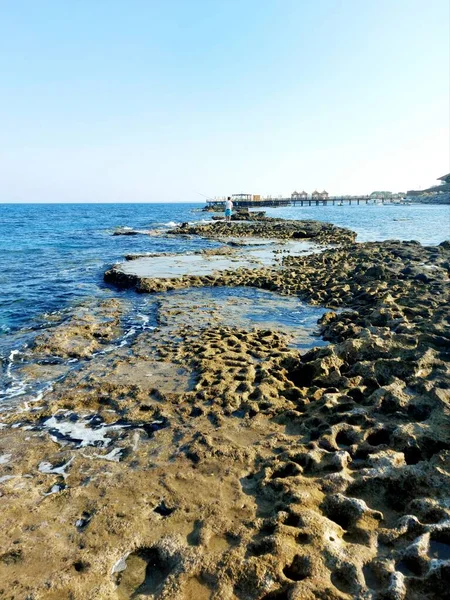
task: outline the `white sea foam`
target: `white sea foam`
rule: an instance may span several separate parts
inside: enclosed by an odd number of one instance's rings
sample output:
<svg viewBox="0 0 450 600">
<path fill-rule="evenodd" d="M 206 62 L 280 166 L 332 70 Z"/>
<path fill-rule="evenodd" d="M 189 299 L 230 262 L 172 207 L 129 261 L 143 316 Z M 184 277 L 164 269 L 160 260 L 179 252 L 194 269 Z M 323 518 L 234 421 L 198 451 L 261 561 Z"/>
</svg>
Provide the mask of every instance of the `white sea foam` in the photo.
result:
<svg viewBox="0 0 450 600">
<path fill-rule="evenodd" d="M 124 428 L 127 425 L 102 425 L 94 429 L 88 420 L 83 420 L 73 421 L 61 419 L 52 416 L 43 423 L 43 428 L 49 431 L 52 440 L 61 445 L 65 445 L 68 443 L 76 443 L 78 447 L 94 446 L 101 447 L 106 447 L 111 443 L 111 439 L 106 435 L 111 431 Z M 59 435 L 50 433 L 56 431 Z"/>
<path fill-rule="evenodd" d="M 71 459 L 64 464 L 57 467 L 53 467 L 51 463 L 47 461 L 43 461 L 39 464 L 38 469 L 41 472 L 47 474 L 54 474 L 61 475 L 65 478 L 69 475 L 64 471 L 69 467 L 73 460 L 73 456 Z"/>
<path fill-rule="evenodd" d="M 122 455 L 123 449 L 124 448 L 113 448 L 109 453 L 104 455 L 96 454 L 92 455 L 96 458 L 97 458 L 113 462 L 119 462 Z"/>
<path fill-rule="evenodd" d="M 6 399 L 11 399 L 25 394 L 27 387 L 26 383 L 15 378 L 14 377 L 13 383 L 6 388 L 0 395 L 1 398 Z"/>
<path fill-rule="evenodd" d="M 35 396 L 30 398 L 22 404 L 24 405 L 19 410 L 19 412 L 28 411 L 33 411 L 38 410 L 44 408 L 41 406 L 30 406 L 30 403 L 33 404 L 42 400 L 45 394 L 53 390 L 53 383 L 49 383 L 35 395 Z"/>
<path fill-rule="evenodd" d="M 148 315 L 141 313 L 137 313 L 137 317 L 142 321 L 141 329 L 149 331 L 157 328 L 148 324 L 150 322 L 150 318 Z"/>
<path fill-rule="evenodd" d="M 143 327 L 145 328 L 145 327 L 149 321 L 150 320 L 149 316 L 141 313 L 138 313 L 137 316 L 141 319 L 143 323 Z"/>
<path fill-rule="evenodd" d="M 213 222 L 209 219 L 199 219 L 201 220 L 193 221 L 188 222 L 189 225 L 195 225 L 203 223 L 209 223 Z"/>
<path fill-rule="evenodd" d="M 38 402 L 43 399 L 44 395 L 53 390 L 53 385 L 52 383 L 48 383 L 42 390 L 40 390 L 34 398 L 30 399 L 30 402 Z"/>
<path fill-rule="evenodd" d="M 28 384 L 16 376 L 13 371 L 13 366 L 15 362 L 15 357 L 20 354 L 20 350 L 15 349 L 10 351 L 7 361 L 7 366 L 5 372 L 5 378 L 9 381 L 1 392 L 0 390 L 0 399 L 4 400 L 8 400 L 22 396 L 27 392 Z"/>
<path fill-rule="evenodd" d="M 79 441 L 80 448 L 91 445 L 99 445 L 104 447 L 108 446 L 112 439 L 106 437 L 107 426 L 96 429 L 90 428 L 86 423 L 80 422 L 74 422 L 58 420 L 54 417 L 51 417 L 43 424 L 45 429 L 57 431 L 65 437 L 71 438 L 73 440 Z M 61 445 L 65 445 L 67 441 L 52 435 L 52 439 Z"/>
<path fill-rule="evenodd" d="M 128 338 L 134 334 L 135 332 L 136 334 L 136 329 L 132 327 L 128 332 L 126 332 L 122 338 L 122 341 L 119 343 L 119 347 L 122 347 L 128 344 Z"/>
<path fill-rule="evenodd" d="M 45 493 L 44 492 L 44 496 L 48 496 L 59 492 L 65 487 L 58 485 L 60 484 L 56 484 L 54 485 L 53 485 L 49 492 Z"/>
<path fill-rule="evenodd" d="M 14 379 L 14 377 L 11 372 L 11 369 L 14 362 L 14 357 L 19 354 L 19 350 L 15 349 L 10 352 L 8 359 L 8 364 L 6 370 L 6 376 Z"/>
</svg>

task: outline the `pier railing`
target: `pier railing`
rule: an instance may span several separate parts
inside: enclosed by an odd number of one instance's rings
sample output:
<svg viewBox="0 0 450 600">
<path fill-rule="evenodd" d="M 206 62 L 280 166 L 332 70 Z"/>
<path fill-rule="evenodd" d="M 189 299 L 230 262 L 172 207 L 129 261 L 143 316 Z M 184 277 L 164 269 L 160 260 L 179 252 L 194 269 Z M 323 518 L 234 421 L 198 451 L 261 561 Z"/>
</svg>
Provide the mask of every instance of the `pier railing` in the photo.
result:
<svg viewBox="0 0 450 600">
<path fill-rule="evenodd" d="M 402 197 L 394 197 L 356 196 L 332 196 L 319 198 L 315 197 L 304 198 L 292 197 L 282 198 L 284 197 L 262 197 L 256 200 L 250 199 L 233 199 L 233 204 L 235 208 L 279 207 L 284 206 L 305 206 L 334 205 L 371 204 L 382 204 L 401 203 L 406 200 Z M 216 208 L 219 210 L 223 209 L 226 198 L 207 199 L 207 206 L 211 209 Z"/>
</svg>

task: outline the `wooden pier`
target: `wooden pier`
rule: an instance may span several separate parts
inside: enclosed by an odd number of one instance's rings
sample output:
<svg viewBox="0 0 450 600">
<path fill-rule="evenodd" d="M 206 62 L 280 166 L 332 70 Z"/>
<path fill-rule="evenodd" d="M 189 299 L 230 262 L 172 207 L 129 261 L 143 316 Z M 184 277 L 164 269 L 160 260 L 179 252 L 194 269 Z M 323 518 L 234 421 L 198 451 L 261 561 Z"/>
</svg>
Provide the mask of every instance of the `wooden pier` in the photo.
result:
<svg viewBox="0 0 450 600">
<path fill-rule="evenodd" d="M 400 204 L 404 202 L 404 199 L 378 198 L 371 196 L 334 196 L 336 197 L 318 198 L 261 198 L 257 200 L 253 199 L 237 199 L 233 198 L 233 204 L 235 208 L 252 208 L 269 207 L 302 206 L 319 206 L 336 205 L 340 206 L 347 205 L 374 204 Z M 225 202 L 225 199 L 215 199 L 207 200 L 208 211 L 216 209 L 219 211 L 223 210 Z"/>
</svg>

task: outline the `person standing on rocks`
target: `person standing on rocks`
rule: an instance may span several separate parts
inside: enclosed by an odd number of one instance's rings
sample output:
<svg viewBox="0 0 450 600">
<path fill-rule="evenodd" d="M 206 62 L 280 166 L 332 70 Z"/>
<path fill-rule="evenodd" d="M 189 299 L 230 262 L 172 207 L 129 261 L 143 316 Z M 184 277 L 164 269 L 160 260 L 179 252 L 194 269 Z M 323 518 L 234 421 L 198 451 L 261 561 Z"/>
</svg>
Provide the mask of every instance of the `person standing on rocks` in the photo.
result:
<svg viewBox="0 0 450 600">
<path fill-rule="evenodd" d="M 225 221 L 227 222 L 231 222 L 232 213 L 233 205 L 231 198 L 232 197 L 228 197 L 225 203 Z"/>
</svg>

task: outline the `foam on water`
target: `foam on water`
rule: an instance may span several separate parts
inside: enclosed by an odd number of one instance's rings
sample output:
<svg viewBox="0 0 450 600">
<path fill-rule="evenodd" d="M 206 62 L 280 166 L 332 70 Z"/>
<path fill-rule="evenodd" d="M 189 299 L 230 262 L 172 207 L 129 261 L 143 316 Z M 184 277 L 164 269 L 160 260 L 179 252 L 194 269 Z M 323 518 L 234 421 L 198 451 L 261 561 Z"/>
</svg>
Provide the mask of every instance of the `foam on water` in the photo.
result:
<svg viewBox="0 0 450 600">
<path fill-rule="evenodd" d="M 112 442 L 111 437 L 107 437 L 112 431 L 126 427 L 126 425 L 106 425 L 101 422 L 96 422 L 96 416 L 80 418 L 72 412 L 68 414 L 53 416 L 46 420 L 42 425 L 43 429 L 48 431 L 53 441 L 65 446 L 68 442 L 74 444 L 77 448 L 89 446 L 106 447 Z"/>
<path fill-rule="evenodd" d="M 63 476 L 65 479 L 68 475 L 65 470 L 70 466 L 74 459 L 74 457 L 72 457 L 64 464 L 54 466 L 49 462 L 43 461 L 38 465 L 38 469 L 41 473 L 48 474 L 54 474 Z"/>
<path fill-rule="evenodd" d="M 56 484 L 51 487 L 49 492 L 45 493 L 44 496 L 47 496 L 52 495 L 58 493 L 64 489 L 65 489 L 65 486 L 61 484 Z"/>
<path fill-rule="evenodd" d="M 124 449 L 122 448 L 114 448 L 107 454 L 103 455 L 97 454 L 93 454 L 92 457 L 113 462 L 120 462 L 121 459 L 123 454 Z"/>
</svg>

